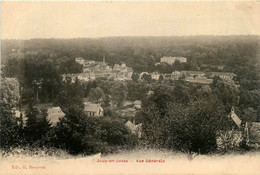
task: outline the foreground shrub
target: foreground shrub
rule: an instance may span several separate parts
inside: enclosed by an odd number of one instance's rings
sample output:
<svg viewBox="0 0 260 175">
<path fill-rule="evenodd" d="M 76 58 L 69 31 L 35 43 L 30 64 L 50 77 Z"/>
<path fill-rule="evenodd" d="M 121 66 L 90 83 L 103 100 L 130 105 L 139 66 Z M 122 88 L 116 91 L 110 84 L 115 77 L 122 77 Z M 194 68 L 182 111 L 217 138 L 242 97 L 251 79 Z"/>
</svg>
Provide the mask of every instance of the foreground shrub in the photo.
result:
<svg viewBox="0 0 260 175">
<path fill-rule="evenodd" d="M 218 149 L 222 151 L 231 150 L 239 149 L 239 148 L 241 145 L 243 140 L 243 136 L 241 131 L 230 130 L 230 131 L 223 132 L 219 132 L 217 136 L 217 143 Z"/>
<path fill-rule="evenodd" d="M 144 110 L 144 122 L 143 126 L 145 138 L 144 139 L 148 141 L 150 145 L 153 145 L 157 148 L 169 148 L 171 149 L 189 153 L 194 152 L 203 154 L 211 152 L 217 150 L 217 145 L 216 140 L 217 132 L 224 129 L 224 130 L 228 127 L 228 123 L 224 108 L 221 102 L 217 98 L 212 97 L 207 99 L 201 99 L 184 104 L 177 102 L 170 102 L 166 105 L 166 109 L 164 113 L 161 112 L 162 108 L 158 108 L 156 105 L 156 101 Z"/>
<path fill-rule="evenodd" d="M 118 121 L 110 118 L 100 117 L 99 118 L 86 116 L 80 111 L 76 111 L 72 109 L 58 124 L 55 130 L 56 137 L 55 138 L 56 146 L 68 150 L 70 153 L 75 154 L 83 153 L 84 154 L 92 154 L 100 152 L 105 153 L 110 153 L 120 149 L 126 148 L 130 148 L 134 147 L 137 141 L 136 137 L 131 135 L 125 127 L 123 122 Z"/>
</svg>

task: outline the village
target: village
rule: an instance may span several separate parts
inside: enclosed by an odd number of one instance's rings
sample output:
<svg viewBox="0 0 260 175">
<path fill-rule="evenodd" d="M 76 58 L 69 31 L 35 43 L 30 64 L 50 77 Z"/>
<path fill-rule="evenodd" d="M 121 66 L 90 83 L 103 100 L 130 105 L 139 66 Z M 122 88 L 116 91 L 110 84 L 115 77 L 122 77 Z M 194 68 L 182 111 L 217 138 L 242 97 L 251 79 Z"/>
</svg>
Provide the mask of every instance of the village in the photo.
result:
<svg viewBox="0 0 260 175">
<path fill-rule="evenodd" d="M 103 78 L 110 81 L 120 81 L 118 82 L 133 81 L 132 77 L 134 73 L 133 69 L 129 67 L 124 63 L 120 64 L 116 64 L 112 67 L 107 64 L 105 60 L 105 56 L 103 56 L 103 60 L 102 62 L 91 60 L 85 60 L 84 58 L 80 57 L 75 58 L 75 63 L 82 65 L 82 73 L 72 74 L 62 74 L 62 81 L 65 83 L 74 83 L 78 81 L 83 84 L 96 79 Z M 215 77 L 239 87 L 238 83 L 234 81 L 236 74 L 229 72 L 215 72 L 193 71 L 175 71 L 170 74 L 161 74 L 157 72 L 142 72 L 139 74 L 135 73 L 139 77 L 137 81 L 144 82 L 144 76 L 150 76 L 151 80 L 155 82 L 161 80 L 170 81 L 177 81 L 181 80 L 189 83 L 200 84 L 204 86 L 212 84 Z M 234 111 L 233 106 L 228 118 L 232 119 L 236 126 L 235 136 L 237 141 L 232 144 L 237 145 L 244 138 L 246 139 L 248 144 L 254 144 L 257 148 L 259 141 L 258 134 L 254 134 L 259 132 L 260 124 L 256 122 L 249 123 L 241 121 Z M 142 109 L 142 103 L 141 99 L 137 99 L 134 101 L 125 100 L 120 108 L 116 108 L 116 112 L 121 116 L 125 116 L 129 118 L 125 123 L 125 125 L 131 133 L 141 138 L 142 136 L 142 123 L 136 124 L 135 119 L 136 114 Z M 47 118 L 52 126 L 56 126 L 59 121 L 66 115 L 60 106 L 53 106 L 52 104 L 36 103 L 35 106 L 40 112 L 46 110 L 47 110 Z M 83 98 L 83 110 L 86 116 L 101 117 L 105 116 L 103 107 L 102 107 L 101 103 L 93 103 L 87 98 Z M 162 57 L 159 63 L 156 63 L 156 66 L 162 63 L 172 64 L 176 61 L 183 63 L 187 63 L 187 58 L 181 57 Z M 23 117 L 23 125 L 26 125 L 26 106 L 15 109 L 13 109 L 17 118 Z M 223 140 L 230 136 L 230 132 L 222 134 L 217 139 L 219 145 L 223 145 Z M 147 94 L 148 96 L 154 93 L 150 90 Z M 114 108 L 110 103 L 110 107 Z"/>
<path fill-rule="evenodd" d="M 168 42 L 166 38 L 150 38 L 144 41 L 137 38 L 129 38 L 124 41 L 118 38 L 102 39 L 94 41 L 86 39 L 78 40 L 36 40 L 28 41 L 26 48 L 15 47 L 10 44 L 4 48 L 3 61 L 1 68 L 2 84 L 4 90 L 2 94 L 7 100 L 2 101 L 5 105 L 6 117 L 10 116 L 17 126 L 15 145 L 19 140 L 25 146 L 35 144 L 68 150 L 72 154 L 78 154 L 109 153 L 119 149 L 131 149 L 137 147 L 153 147 L 178 150 L 206 154 L 212 151 L 251 150 L 259 149 L 260 136 L 259 101 L 260 93 L 258 84 L 260 76 L 254 55 L 250 55 L 238 42 L 228 38 L 224 42 L 225 48 L 220 43 L 208 45 L 209 40 L 217 42 L 217 38 L 210 38 L 200 41 L 196 37 L 189 40 L 181 39 L 184 43 L 176 43 L 174 39 L 169 39 L 172 44 L 154 44 L 163 41 Z M 230 42 L 237 44 L 236 55 L 232 55 L 233 51 L 227 47 Z M 51 42 L 54 47 L 48 47 Z M 201 46 L 195 45 L 199 41 Z M 44 44 L 35 48 L 37 44 Z M 6 142 L 8 147 L 11 142 Z"/>
</svg>

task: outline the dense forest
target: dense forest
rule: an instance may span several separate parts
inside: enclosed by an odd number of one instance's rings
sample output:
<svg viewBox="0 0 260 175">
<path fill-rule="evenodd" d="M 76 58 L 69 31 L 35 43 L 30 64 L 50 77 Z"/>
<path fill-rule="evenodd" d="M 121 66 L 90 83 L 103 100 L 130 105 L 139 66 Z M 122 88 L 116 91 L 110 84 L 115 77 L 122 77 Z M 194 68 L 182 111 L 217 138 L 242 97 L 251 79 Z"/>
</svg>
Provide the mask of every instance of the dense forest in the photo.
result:
<svg viewBox="0 0 260 175">
<path fill-rule="evenodd" d="M 20 40 L 2 40 L 2 58 L 4 61 L 7 55 L 11 54 L 12 49 L 18 49 L 23 52 L 30 51 L 37 51 L 40 57 L 47 57 L 51 56 L 56 58 L 69 57 L 69 58 L 82 57 L 86 59 L 100 60 L 101 61 L 104 54 L 106 55 L 106 60 L 109 64 L 113 64 L 121 62 L 125 62 L 128 66 L 133 68 L 137 71 L 153 71 L 154 67 L 154 63 L 158 62 L 162 56 L 180 56 L 187 57 L 189 62 L 192 62 L 191 68 L 195 68 L 199 65 L 203 64 L 222 65 L 231 66 L 235 64 L 242 65 L 246 62 L 253 64 L 258 63 L 259 55 L 259 36 L 195 36 L 191 37 L 123 37 L 92 39 L 42 39 Z"/>
</svg>

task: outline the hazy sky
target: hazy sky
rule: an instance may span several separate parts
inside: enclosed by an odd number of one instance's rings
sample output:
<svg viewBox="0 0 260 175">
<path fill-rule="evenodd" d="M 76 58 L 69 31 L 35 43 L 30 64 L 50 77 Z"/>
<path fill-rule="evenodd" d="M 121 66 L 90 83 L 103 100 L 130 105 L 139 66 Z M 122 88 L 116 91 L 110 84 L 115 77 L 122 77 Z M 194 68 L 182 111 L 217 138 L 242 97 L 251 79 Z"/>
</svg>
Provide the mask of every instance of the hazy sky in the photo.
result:
<svg viewBox="0 0 260 175">
<path fill-rule="evenodd" d="M 90 37 L 123 36 L 147 36 L 192 35 L 226 35 L 249 34 L 255 34 L 260 35 L 260 2 L 166 2 L 2 2 L 1 7 L 1 39 L 19 39 L 42 38 L 67 38 Z"/>
</svg>

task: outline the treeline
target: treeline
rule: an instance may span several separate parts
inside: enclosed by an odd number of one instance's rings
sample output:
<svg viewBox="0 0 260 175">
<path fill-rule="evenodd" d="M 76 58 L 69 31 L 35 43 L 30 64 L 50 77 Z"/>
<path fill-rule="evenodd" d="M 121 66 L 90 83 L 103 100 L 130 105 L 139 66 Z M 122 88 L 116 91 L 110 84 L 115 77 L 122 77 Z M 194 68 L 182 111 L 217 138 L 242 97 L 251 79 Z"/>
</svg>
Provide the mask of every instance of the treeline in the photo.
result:
<svg viewBox="0 0 260 175">
<path fill-rule="evenodd" d="M 38 99 L 42 102 L 52 102 L 56 97 L 58 93 L 62 90 L 63 86 L 62 79 L 61 75 L 65 73 L 78 73 L 82 72 L 82 66 L 74 61 L 74 59 L 64 57 L 61 59 L 52 59 L 47 57 L 41 58 L 34 57 L 32 58 L 27 58 L 19 59 L 17 58 L 9 59 L 5 66 L 2 69 L 2 77 L 12 77 L 17 78 L 20 84 L 22 100 L 23 98 L 23 102 L 28 103 L 32 99 L 36 98 L 38 95 Z"/>
<path fill-rule="evenodd" d="M 193 69 L 196 68 L 202 64 L 219 65 L 229 66 L 233 67 L 234 63 L 242 65 L 246 62 L 250 64 L 258 63 L 259 53 L 259 36 L 195 36 L 191 37 L 117 37 L 94 39 L 42 39 L 20 40 L 2 40 L 2 55 L 6 58 L 12 51 L 12 49 L 19 49 L 22 51 L 38 51 L 39 55 L 51 55 L 58 58 L 67 57 L 71 58 L 82 57 L 86 59 L 92 59 L 97 61 L 101 61 L 105 53 L 106 57 L 106 61 L 111 65 L 117 63 L 124 62 L 138 72 L 147 71 L 152 72 L 155 68 L 154 64 L 163 56 L 180 56 L 187 57 L 190 64 L 187 68 Z"/>
</svg>

